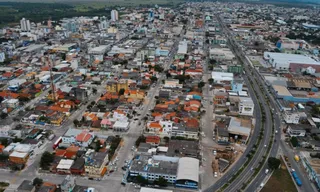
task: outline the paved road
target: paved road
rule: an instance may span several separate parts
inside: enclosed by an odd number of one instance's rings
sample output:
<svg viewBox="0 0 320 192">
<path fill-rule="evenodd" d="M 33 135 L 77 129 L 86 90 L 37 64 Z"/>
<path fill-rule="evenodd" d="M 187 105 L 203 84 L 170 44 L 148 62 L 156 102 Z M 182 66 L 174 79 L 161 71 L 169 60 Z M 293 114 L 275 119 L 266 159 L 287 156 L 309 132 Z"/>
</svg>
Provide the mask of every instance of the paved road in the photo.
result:
<svg viewBox="0 0 320 192">
<path fill-rule="evenodd" d="M 268 109 L 269 107 L 264 98 L 264 94 L 260 92 L 259 86 L 256 81 L 249 75 L 243 75 L 244 80 L 248 86 L 249 93 L 255 105 L 255 116 L 256 122 L 254 131 L 251 136 L 248 144 L 246 149 L 244 153 L 228 172 L 217 182 L 207 189 L 206 191 L 216 191 L 231 179 L 236 172 L 240 169 L 247 159 L 247 155 L 253 148 L 257 140 L 260 133 L 261 125 L 261 121 L 262 117 L 260 111 L 260 106 L 258 100 L 260 100 L 265 111 L 266 115 L 266 120 L 264 126 L 264 132 L 262 140 L 259 146 L 257 146 L 256 152 L 254 156 L 246 168 L 242 172 L 237 179 L 230 184 L 225 191 L 235 191 L 239 190 L 242 186 L 243 182 L 250 178 L 250 176 L 255 172 L 251 170 L 258 167 L 260 161 L 265 154 L 268 145 L 272 127 L 271 122 L 271 115 Z M 239 55 L 233 44 L 233 39 L 228 30 L 222 21 L 219 16 L 216 16 L 224 32 L 227 36 L 231 45 L 231 48 L 235 54 L 235 55 Z M 244 62 L 244 67 L 247 73 L 250 71 L 248 67 Z M 253 83 L 252 87 L 250 86 L 249 79 L 251 79 Z M 255 95 L 253 89 L 257 91 L 257 95 Z M 239 58 L 240 62 L 243 59 Z"/>
</svg>

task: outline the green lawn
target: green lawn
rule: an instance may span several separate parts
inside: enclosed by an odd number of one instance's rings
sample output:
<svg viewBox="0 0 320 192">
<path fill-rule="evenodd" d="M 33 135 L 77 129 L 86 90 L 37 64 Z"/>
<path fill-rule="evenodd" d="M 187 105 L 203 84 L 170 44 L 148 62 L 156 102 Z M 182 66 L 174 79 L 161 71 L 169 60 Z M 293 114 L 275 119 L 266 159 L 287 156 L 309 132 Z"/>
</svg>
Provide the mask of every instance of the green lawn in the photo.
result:
<svg viewBox="0 0 320 192">
<path fill-rule="evenodd" d="M 262 66 L 259 61 L 255 60 L 251 60 L 252 64 L 255 66 Z"/>
<path fill-rule="evenodd" d="M 276 192 L 297 192 L 297 190 L 294 184 L 290 174 L 286 168 L 284 164 L 284 162 L 282 162 L 281 168 L 274 171 L 271 177 L 261 191 L 262 192 L 271 192 L 269 191 Z"/>
</svg>

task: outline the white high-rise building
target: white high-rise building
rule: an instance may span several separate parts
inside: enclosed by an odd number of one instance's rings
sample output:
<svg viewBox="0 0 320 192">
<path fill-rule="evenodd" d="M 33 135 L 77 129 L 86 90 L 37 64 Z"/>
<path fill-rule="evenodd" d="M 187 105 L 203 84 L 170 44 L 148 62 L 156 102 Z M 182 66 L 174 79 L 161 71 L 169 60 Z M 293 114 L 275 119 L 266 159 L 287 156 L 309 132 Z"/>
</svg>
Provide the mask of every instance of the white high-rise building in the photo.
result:
<svg viewBox="0 0 320 192">
<path fill-rule="evenodd" d="M 23 31 L 27 32 L 31 30 L 31 28 L 30 21 L 24 18 L 23 17 L 20 21 L 21 32 L 22 31 Z"/>
<path fill-rule="evenodd" d="M 112 10 L 111 13 L 111 20 L 113 21 L 117 21 L 118 19 L 118 11 L 116 10 Z"/>
</svg>

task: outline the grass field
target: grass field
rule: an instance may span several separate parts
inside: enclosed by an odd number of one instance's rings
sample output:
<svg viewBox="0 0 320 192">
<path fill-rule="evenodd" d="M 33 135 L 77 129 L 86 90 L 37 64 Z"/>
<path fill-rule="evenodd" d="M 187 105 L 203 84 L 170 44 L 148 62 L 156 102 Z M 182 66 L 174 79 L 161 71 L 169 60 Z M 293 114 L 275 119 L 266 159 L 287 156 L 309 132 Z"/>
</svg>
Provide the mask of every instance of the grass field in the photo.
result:
<svg viewBox="0 0 320 192">
<path fill-rule="evenodd" d="M 284 166 L 284 162 L 281 162 L 281 168 L 274 171 L 271 177 L 261 191 L 262 192 L 271 192 L 269 191 L 276 192 L 297 192 L 297 190 L 289 173 L 285 165 Z"/>
</svg>

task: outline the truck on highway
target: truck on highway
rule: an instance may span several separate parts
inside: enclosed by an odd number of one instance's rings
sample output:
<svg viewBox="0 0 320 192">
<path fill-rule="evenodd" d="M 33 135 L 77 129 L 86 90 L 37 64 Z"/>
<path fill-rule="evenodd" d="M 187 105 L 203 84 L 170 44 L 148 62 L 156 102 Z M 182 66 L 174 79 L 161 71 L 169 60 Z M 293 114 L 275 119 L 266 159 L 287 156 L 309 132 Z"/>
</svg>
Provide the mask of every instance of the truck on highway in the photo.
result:
<svg viewBox="0 0 320 192">
<path fill-rule="evenodd" d="M 294 169 L 292 169 L 291 173 L 293 178 L 294 178 L 295 181 L 298 186 L 302 186 L 302 183 L 300 179 Z"/>
</svg>

